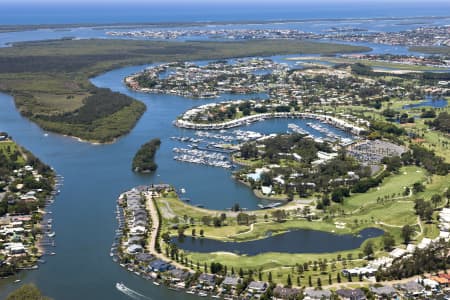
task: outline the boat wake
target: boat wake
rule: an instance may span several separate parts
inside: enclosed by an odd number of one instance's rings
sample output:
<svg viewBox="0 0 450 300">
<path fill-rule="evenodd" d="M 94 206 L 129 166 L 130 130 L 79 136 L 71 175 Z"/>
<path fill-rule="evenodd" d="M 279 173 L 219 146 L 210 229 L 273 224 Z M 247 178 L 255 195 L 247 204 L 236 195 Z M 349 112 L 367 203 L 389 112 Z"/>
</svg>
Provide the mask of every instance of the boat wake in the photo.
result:
<svg viewBox="0 0 450 300">
<path fill-rule="evenodd" d="M 152 300 L 152 298 L 148 297 L 133 290 L 127 287 L 122 283 L 116 283 L 116 289 L 126 295 L 134 299 L 138 300 L 145 299 Z"/>
</svg>

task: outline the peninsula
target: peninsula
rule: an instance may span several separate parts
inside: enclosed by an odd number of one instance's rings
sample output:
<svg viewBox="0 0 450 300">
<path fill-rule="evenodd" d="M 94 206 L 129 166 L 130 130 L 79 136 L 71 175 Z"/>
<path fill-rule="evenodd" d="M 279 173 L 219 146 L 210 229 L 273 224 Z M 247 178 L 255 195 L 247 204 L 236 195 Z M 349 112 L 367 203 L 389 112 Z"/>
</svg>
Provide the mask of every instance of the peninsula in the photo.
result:
<svg viewBox="0 0 450 300">
<path fill-rule="evenodd" d="M 30 152 L 21 147 L 10 138 L 7 133 L 3 132 L 0 135 L 0 235 L 2 239 L 2 244 L 0 252 L 0 277 L 8 277 L 21 270 L 38 268 L 38 264 L 42 255 L 46 254 L 46 248 L 53 243 L 54 232 L 52 228 L 52 219 L 48 217 L 48 212 L 44 211 L 45 206 L 53 202 L 53 198 L 57 193 L 56 189 L 57 179 L 54 171 L 42 162 Z"/>
<path fill-rule="evenodd" d="M 0 49 L 0 90 L 12 94 L 20 113 L 45 129 L 93 142 L 110 142 L 131 130 L 145 110 L 145 105 L 141 102 L 105 89 L 95 88 L 88 79 L 95 75 L 120 66 L 179 60 L 216 59 L 262 55 L 314 53 L 325 54 L 366 51 L 370 48 L 348 45 L 302 41 L 249 41 L 224 43 L 216 42 L 173 42 L 116 40 L 59 40 L 17 43 L 9 47 Z M 90 109 L 92 105 L 105 108 L 94 112 Z"/>
</svg>

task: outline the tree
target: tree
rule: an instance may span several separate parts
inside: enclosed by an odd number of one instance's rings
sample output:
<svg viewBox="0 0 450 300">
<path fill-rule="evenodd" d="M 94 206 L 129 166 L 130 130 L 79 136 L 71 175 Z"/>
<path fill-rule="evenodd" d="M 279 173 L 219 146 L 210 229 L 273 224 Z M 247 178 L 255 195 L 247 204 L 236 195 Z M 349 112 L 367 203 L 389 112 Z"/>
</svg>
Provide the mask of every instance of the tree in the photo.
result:
<svg viewBox="0 0 450 300">
<path fill-rule="evenodd" d="M 403 239 L 405 244 L 407 244 L 411 241 L 411 237 L 413 232 L 413 228 L 409 225 L 407 224 L 403 226 L 401 231 L 401 235 Z"/>
<path fill-rule="evenodd" d="M 422 220 L 424 220 L 431 221 L 434 210 L 433 209 L 431 202 L 425 200 L 420 198 L 415 200 L 415 205 L 414 207 L 417 215 L 419 215 Z"/>
<path fill-rule="evenodd" d="M 224 271 L 224 266 L 220 263 L 219 262 L 215 263 L 216 262 L 212 262 L 210 266 L 211 273 L 215 274 L 218 273 L 222 272 L 223 269 Z"/>
<path fill-rule="evenodd" d="M 383 244 L 385 249 L 388 250 L 392 249 L 392 248 L 395 244 L 395 238 L 389 232 L 385 232 L 383 236 Z"/>
<path fill-rule="evenodd" d="M 237 218 L 236 216 L 237 220 L 237 223 L 240 225 L 248 225 L 249 223 L 249 215 L 245 213 L 238 213 Z"/>
<path fill-rule="evenodd" d="M 432 220 L 433 215 L 434 211 L 432 207 L 430 206 L 432 205 L 428 205 L 425 209 L 423 213 L 423 215 L 424 219 L 428 222 L 431 222 Z"/>
<path fill-rule="evenodd" d="M 438 205 L 442 200 L 442 199 L 441 195 L 437 194 L 434 194 L 433 196 L 432 194 L 431 201 L 434 205 L 436 208 Z"/>
<path fill-rule="evenodd" d="M 319 289 L 320 289 L 322 285 L 321 280 L 321 279 L 319 276 L 317 279 L 317 285 Z"/>
<path fill-rule="evenodd" d="M 415 194 L 421 192 L 423 192 L 425 189 L 424 185 L 421 182 L 417 182 L 413 184 L 413 193 Z"/>
<path fill-rule="evenodd" d="M 369 241 L 365 243 L 363 250 L 364 255 L 368 257 L 369 258 L 371 258 L 374 253 L 373 244 L 373 242 L 371 241 Z"/>
<path fill-rule="evenodd" d="M 213 223 L 214 227 L 220 227 L 222 224 L 221 219 L 217 217 L 213 217 Z"/>
<path fill-rule="evenodd" d="M 410 195 L 410 191 L 411 191 L 409 187 L 405 187 L 405 189 L 403 193 L 403 196 L 409 196 Z"/>
<path fill-rule="evenodd" d="M 6 299 L 9 300 L 50 300 L 50 298 L 43 296 L 41 292 L 35 285 L 31 284 L 25 284 L 8 295 Z"/>
<path fill-rule="evenodd" d="M 203 216 L 201 220 L 202 220 L 202 222 L 204 225 L 209 226 L 211 224 L 212 218 L 209 216 Z"/>
<path fill-rule="evenodd" d="M 277 222 L 281 222 L 286 218 L 286 214 L 284 210 L 276 210 L 272 212 L 272 213 L 273 218 L 275 218 Z"/>
<path fill-rule="evenodd" d="M 341 283 L 341 277 L 339 272 L 337 275 L 337 282 L 340 283 Z"/>
<path fill-rule="evenodd" d="M 182 238 L 183 236 L 184 238 L 184 230 L 185 230 L 183 226 L 179 226 L 177 230 L 178 232 L 178 237 Z"/>
<path fill-rule="evenodd" d="M 292 286 L 292 282 L 290 274 L 288 274 L 287 281 L 287 286 L 290 287 Z"/>
</svg>

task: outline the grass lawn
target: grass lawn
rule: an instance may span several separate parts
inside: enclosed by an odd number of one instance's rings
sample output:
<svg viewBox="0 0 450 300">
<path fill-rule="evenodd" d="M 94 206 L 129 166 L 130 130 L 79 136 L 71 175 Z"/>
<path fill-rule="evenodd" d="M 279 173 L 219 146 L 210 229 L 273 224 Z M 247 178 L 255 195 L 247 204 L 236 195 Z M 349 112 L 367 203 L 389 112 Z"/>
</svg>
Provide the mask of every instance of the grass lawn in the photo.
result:
<svg viewBox="0 0 450 300">
<path fill-rule="evenodd" d="M 368 192 L 359 194 L 354 194 L 350 197 L 345 199 L 344 209 L 351 211 L 368 205 L 377 203 L 377 198 L 383 198 L 387 196 L 391 199 L 393 194 L 396 198 L 403 197 L 402 194 L 405 187 L 411 187 L 416 182 L 421 182 L 426 180 L 426 172 L 424 169 L 414 166 L 401 167 L 399 174 L 390 176 L 384 179 L 382 183 L 379 187 L 372 188 Z"/>
<path fill-rule="evenodd" d="M 297 285 L 297 277 L 300 277 L 300 286 L 308 286 L 308 279 L 311 275 L 313 286 L 317 286 L 317 278 L 321 279 L 322 285 L 328 284 L 329 272 L 332 277 L 332 282 L 336 282 L 337 273 L 344 268 L 360 267 L 364 264 L 363 260 L 358 259 L 359 250 L 343 251 L 338 253 L 316 254 L 297 254 L 275 253 L 266 253 L 254 256 L 240 256 L 229 253 L 213 253 L 209 254 L 193 253 L 188 253 L 187 256 L 195 265 L 199 262 L 202 271 L 204 263 L 219 262 L 227 266 L 229 272 L 232 268 L 236 273 L 242 268 L 245 272 L 249 270 L 253 270 L 254 278 L 258 280 L 258 272 L 261 271 L 262 275 L 262 280 L 268 280 L 269 272 L 272 274 L 272 278 L 275 283 L 286 284 L 288 274 L 290 274 L 293 285 Z M 319 267 L 314 271 L 314 261 L 326 261 L 326 269 L 321 271 Z M 305 262 L 308 266 L 308 270 L 301 273 L 298 272 L 296 265 L 303 265 Z M 342 282 L 347 281 L 342 276 Z M 339 254 L 341 259 L 337 260 Z"/>
<path fill-rule="evenodd" d="M 21 153 L 18 155 L 16 160 L 14 160 L 20 164 L 24 164 L 25 163 L 25 159 L 23 155 L 22 149 L 13 141 L 9 140 L 5 140 L 7 141 L 0 141 L 0 152 L 2 152 L 7 158 L 11 159 L 11 155 L 17 151 Z"/>
</svg>

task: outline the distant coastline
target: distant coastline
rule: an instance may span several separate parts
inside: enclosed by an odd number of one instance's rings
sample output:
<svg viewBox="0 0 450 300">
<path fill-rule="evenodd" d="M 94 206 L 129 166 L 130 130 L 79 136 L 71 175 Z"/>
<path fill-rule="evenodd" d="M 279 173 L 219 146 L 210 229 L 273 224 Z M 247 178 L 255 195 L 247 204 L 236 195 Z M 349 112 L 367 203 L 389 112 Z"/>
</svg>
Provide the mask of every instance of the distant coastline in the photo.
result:
<svg viewBox="0 0 450 300">
<path fill-rule="evenodd" d="M 87 22 L 60 24 L 53 23 L 45 24 L 12 25 L 4 24 L 0 24 L 0 33 L 26 31 L 44 29 L 59 29 L 85 27 L 98 29 L 111 28 L 124 28 L 149 27 L 182 27 L 197 26 L 220 25 L 232 25 L 247 24 L 251 25 L 264 24 L 276 24 L 299 23 L 327 21 L 365 21 L 374 20 L 378 21 L 383 20 L 415 20 L 427 18 L 429 20 L 433 20 L 450 18 L 450 16 L 425 16 L 397 17 L 381 17 L 349 18 L 308 18 L 280 20 L 251 20 L 229 21 L 201 21 L 197 22 L 193 21 L 179 22 L 128 22 L 106 23 L 97 23 Z"/>
</svg>

